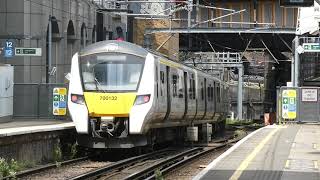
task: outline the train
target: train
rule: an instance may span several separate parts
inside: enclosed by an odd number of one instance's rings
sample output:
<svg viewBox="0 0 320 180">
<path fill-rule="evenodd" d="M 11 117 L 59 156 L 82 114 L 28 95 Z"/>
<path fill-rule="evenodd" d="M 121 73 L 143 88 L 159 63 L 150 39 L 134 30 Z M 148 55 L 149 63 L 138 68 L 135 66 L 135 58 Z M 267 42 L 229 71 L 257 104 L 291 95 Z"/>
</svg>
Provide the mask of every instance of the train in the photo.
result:
<svg viewBox="0 0 320 180">
<path fill-rule="evenodd" d="M 185 139 L 187 127 L 196 127 L 206 123 L 214 124 L 223 122 L 228 112 L 229 107 L 228 98 L 228 85 L 220 79 L 192 67 L 169 59 L 159 53 L 129 42 L 112 40 L 98 42 L 88 46 L 73 55 L 72 59 L 68 93 L 68 111 L 75 125 L 78 136 L 77 141 L 80 146 L 91 148 L 130 148 L 150 145 L 160 142 L 177 139 Z"/>
</svg>

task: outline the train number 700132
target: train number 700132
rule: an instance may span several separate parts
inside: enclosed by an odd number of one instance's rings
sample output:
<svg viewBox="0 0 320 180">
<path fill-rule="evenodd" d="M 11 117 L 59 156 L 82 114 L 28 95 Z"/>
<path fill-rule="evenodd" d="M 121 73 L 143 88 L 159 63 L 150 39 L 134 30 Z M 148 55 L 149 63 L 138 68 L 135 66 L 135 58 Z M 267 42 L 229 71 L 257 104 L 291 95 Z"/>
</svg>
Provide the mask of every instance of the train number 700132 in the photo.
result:
<svg viewBox="0 0 320 180">
<path fill-rule="evenodd" d="M 100 100 L 117 100 L 117 96 L 100 96 Z"/>
</svg>

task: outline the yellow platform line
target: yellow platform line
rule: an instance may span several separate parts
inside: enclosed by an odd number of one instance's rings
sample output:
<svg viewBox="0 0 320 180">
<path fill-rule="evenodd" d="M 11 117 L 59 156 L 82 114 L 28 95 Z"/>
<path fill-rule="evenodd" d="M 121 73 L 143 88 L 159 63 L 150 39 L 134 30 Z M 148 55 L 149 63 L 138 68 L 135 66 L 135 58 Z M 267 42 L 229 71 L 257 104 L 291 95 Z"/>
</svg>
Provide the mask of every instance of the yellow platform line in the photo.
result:
<svg viewBox="0 0 320 180">
<path fill-rule="evenodd" d="M 247 156 L 245 160 L 243 160 L 239 167 L 237 169 L 230 178 L 229 180 L 235 180 L 239 179 L 239 178 L 243 172 L 248 166 L 250 163 L 255 157 L 262 149 L 264 146 L 278 130 L 280 128 L 277 128 L 273 130 L 258 144 L 260 145 L 256 146 L 254 150 Z"/>
</svg>

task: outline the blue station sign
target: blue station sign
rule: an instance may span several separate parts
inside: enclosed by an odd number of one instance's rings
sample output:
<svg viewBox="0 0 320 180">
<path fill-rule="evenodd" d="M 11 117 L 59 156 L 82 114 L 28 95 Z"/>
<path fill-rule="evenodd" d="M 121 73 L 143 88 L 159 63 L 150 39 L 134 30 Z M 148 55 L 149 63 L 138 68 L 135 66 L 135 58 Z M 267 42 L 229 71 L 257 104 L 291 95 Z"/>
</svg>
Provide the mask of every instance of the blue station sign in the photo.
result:
<svg viewBox="0 0 320 180">
<path fill-rule="evenodd" d="M 10 40 L 6 40 L 4 50 L 4 57 L 9 58 L 13 57 L 14 55 L 14 42 Z"/>
</svg>

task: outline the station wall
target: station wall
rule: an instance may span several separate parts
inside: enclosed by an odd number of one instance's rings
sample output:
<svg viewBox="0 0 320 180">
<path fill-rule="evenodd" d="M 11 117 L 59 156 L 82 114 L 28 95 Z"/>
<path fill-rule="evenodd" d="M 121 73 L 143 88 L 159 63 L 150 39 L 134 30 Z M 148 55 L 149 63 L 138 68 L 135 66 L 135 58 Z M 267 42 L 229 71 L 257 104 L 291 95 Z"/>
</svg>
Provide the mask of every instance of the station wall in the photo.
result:
<svg viewBox="0 0 320 180">
<path fill-rule="evenodd" d="M 5 41 L 10 40 L 14 42 L 15 47 L 25 47 L 42 48 L 42 56 L 38 57 L 27 57 L 17 56 L 10 58 L 4 58 L 2 54 L 0 56 L 0 63 L 5 64 L 10 64 L 15 66 L 14 79 L 15 83 L 63 83 L 65 80 L 64 76 L 70 71 L 70 67 L 71 59 L 75 52 L 86 46 L 99 40 L 114 39 L 116 35 L 115 30 L 117 26 L 121 26 L 126 35 L 126 19 L 122 17 L 108 14 L 100 11 L 98 6 L 86 0 L 0 0 L 0 47 L 4 47 Z M 54 76 L 48 76 L 48 46 L 48 40 L 47 40 L 49 20 L 49 15 L 53 16 L 52 17 L 52 67 L 56 67 L 56 72 Z M 97 35 L 97 24 L 100 24 L 102 30 Z M 97 16 L 100 12 L 101 19 L 97 20 Z"/>
</svg>

